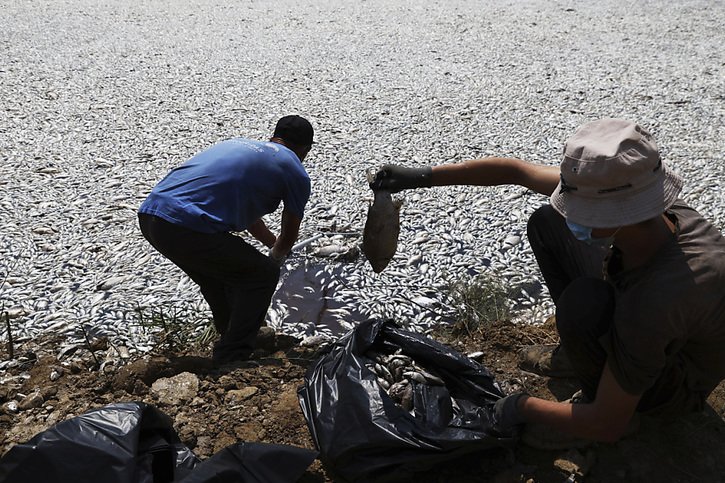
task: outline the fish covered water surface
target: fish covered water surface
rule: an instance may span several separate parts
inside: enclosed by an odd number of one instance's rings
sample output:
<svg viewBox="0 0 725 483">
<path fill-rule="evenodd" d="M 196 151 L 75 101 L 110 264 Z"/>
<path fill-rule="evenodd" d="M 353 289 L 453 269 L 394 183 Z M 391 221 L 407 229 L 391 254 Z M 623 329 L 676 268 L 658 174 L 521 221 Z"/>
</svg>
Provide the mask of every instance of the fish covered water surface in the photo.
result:
<svg viewBox="0 0 725 483">
<path fill-rule="evenodd" d="M 363 235 L 363 251 L 374 272 L 379 273 L 383 271 L 396 253 L 400 226 L 400 211 L 403 201 L 393 199 L 391 193 L 385 190 L 375 190 L 374 199 L 369 208 Z M 373 173 L 368 173 L 369 182 Z"/>
</svg>

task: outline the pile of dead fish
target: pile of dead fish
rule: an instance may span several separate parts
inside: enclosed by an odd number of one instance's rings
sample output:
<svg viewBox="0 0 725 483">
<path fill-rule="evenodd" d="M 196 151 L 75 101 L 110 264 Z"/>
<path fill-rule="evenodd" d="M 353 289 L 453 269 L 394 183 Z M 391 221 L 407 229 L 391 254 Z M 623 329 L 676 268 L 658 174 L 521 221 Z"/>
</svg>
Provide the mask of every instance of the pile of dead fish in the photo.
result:
<svg viewBox="0 0 725 483">
<path fill-rule="evenodd" d="M 0 24 L 4 37 L 0 89 L 0 307 L 0 341 L 8 340 L 6 325 L 19 341 L 52 332 L 74 344 L 102 336 L 132 352 L 151 350 L 162 324 L 202 331 L 212 316 L 195 283 L 152 248 L 140 234 L 135 212 L 156 183 L 174 167 L 213 143 L 236 136 L 268 140 L 277 118 L 294 112 L 309 118 L 315 128 L 316 143 L 304 163 L 313 183 L 299 238 L 313 241 L 289 255 L 267 318 L 268 326 L 310 342 L 337 337 L 367 317 L 390 317 L 417 333 L 454 318 L 458 307 L 450 295 L 451 284 L 480 275 L 496 274 L 511 290 L 511 302 L 520 321 L 538 322 L 551 312 L 551 304 L 526 237 L 526 220 L 547 198 L 516 186 L 451 186 L 401 192 L 397 246 L 383 270 L 373 269 L 362 253 L 367 212 L 374 198 L 365 173 L 388 162 L 410 166 L 437 165 L 490 156 L 507 156 L 547 164 L 558 164 L 564 141 L 584 122 L 611 115 L 633 119 L 652 130 L 667 160 L 686 180 L 683 197 L 721 228 L 725 227 L 725 164 L 721 131 L 725 69 L 712 34 L 724 31 L 725 10 L 706 0 L 649 2 L 634 21 L 623 20 L 621 0 L 577 3 L 575 10 L 547 0 L 478 2 L 473 9 L 470 0 L 431 1 L 375 0 L 347 2 L 277 0 L 273 2 L 167 2 L 75 0 L 71 2 L 4 2 Z M 264 219 L 278 233 L 280 211 Z"/>
<path fill-rule="evenodd" d="M 377 382 L 389 395 L 393 400 L 407 411 L 411 411 L 413 407 L 413 384 L 423 384 L 437 386 L 445 386 L 444 382 L 441 378 L 417 365 L 411 357 L 402 354 L 402 350 L 398 349 L 395 353 L 386 355 L 370 351 L 365 355 L 372 361 L 367 366 L 377 377 Z"/>
</svg>

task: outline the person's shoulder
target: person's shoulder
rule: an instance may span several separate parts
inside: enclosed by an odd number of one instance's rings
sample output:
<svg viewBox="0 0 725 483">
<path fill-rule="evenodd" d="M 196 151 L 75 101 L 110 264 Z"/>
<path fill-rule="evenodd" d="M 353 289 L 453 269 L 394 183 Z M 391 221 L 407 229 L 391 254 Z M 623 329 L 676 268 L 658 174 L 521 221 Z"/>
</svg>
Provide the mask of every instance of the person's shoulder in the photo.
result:
<svg viewBox="0 0 725 483">
<path fill-rule="evenodd" d="M 245 147 L 249 141 L 243 138 L 229 138 L 225 139 L 221 139 L 213 143 L 203 150 L 201 154 L 208 153 L 214 153 L 226 151 L 234 150 Z"/>
<path fill-rule="evenodd" d="M 261 141 L 254 140 L 241 137 L 235 137 L 220 141 L 217 145 L 226 145 L 230 146 L 232 145 L 242 147 L 250 148 L 258 150 L 262 148 L 265 143 Z"/>
<path fill-rule="evenodd" d="M 665 212 L 676 217 L 680 230 L 681 235 L 690 233 L 701 236 L 707 233 L 714 233 L 716 239 L 720 239 L 721 243 L 725 243 L 722 239 L 722 232 L 714 226 L 713 222 L 709 220 L 695 209 L 688 204 L 683 199 L 679 199 Z"/>
<path fill-rule="evenodd" d="M 304 168 L 297 154 L 289 148 L 283 145 L 271 142 L 266 142 L 265 146 L 275 158 L 281 163 L 286 163 L 297 168 L 304 172 Z"/>
</svg>

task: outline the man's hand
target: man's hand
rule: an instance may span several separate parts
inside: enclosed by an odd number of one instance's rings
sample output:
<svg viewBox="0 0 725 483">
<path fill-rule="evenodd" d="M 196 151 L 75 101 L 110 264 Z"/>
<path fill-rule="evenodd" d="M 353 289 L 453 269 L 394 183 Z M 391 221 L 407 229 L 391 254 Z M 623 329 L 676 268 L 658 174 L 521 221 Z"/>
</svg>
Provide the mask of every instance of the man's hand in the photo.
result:
<svg viewBox="0 0 725 483">
<path fill-rule="evenodd" d="M 520 412 L 519 403 L 522 398 L 528 398 L 528 395 L 524 393 L 515 393 L 499 399 L 494 405 L 493 412 L 494 420 L 493 429 L 500 433 L 510 432 L 516 426 L 524 423 Z"/>
<path fill-rule="evenodd" d="M 369 182 L 370 188 L 375 191 L 378 190 L 386 190 L 395 193 L 403 190 L 424 187 L 431 187 L 432 183 L 432 170 L 431 166 L 419 168 L 407 168 L 390 164 L 383 166 L 377 171 L 373 180 Z"/>
<path fill-rule="evenodd" d="M 279 267 L 281 267 L 281 266 L 284 261 L 286 257 L 286 256 L 277 252 L 273 246 L 269 251 L 268 255 L 271 260 Z"/>
</svg>

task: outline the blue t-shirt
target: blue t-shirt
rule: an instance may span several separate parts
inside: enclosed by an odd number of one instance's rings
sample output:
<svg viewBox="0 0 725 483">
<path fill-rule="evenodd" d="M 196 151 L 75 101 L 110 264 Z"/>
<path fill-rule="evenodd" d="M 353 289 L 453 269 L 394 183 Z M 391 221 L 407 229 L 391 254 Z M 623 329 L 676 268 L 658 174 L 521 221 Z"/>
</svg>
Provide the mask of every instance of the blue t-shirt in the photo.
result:
<svg viewBox="0 0 725 483">
<path fill-rule="evenodd" d="M 140 207 L 139 212 L 159 217 L 171 223 L 199 232 L 214 233 L 245 230 L 252 223 L 264 215 L 274 212 L 282 201 L 286 210 L 301 218 L 310 195 L 311 186 L 309 177 L 296 154 L 285 146 L 275 143 L 235 138 L 217 144 L 193 157 L 172 171 L 158 183 Z"/>
</svg>

